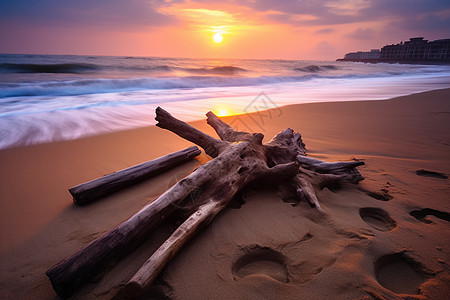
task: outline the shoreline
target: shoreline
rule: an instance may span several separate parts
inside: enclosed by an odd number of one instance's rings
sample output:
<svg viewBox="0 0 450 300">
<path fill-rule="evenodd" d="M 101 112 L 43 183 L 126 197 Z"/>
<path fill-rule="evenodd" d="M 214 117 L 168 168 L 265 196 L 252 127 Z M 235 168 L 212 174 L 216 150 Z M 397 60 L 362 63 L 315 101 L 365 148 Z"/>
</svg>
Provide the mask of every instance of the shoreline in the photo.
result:
<svg viewBox="0 0 450 300">
<path fill-rule="evenodd" d="M 428 208 L 450 213 L 448 180 L 416 175 L 416 170 L 423 169 L 450 175 L 449 136 L 450 120 L 450 89 L 441 89 L 384 100 L 313 103 L 282 106 L 277 110 L 225 117 L 224 121 L 237 127 L 263 133 L 267 142 L 278 132 L 290 127 L 302 134 L 309 156 L 329 161 L 362 159 L 367 163 L 360 171 L 366 179 L 356 188 L 347 188 L 337 191 L 321 190 L 318 197 L 329 216 L 323 219 L 302 203 L 294 207 L 282 201 L 274 191 L 262 192 L 255 191 L 245 196 L 246 203 L 239 209 L 227 209 L 192 241 L 163 272 L 162 279 L 172 290 L 168 292 L 176 299 L 191 299 L 216 295 L 220 299 L 242 295 L 251 300 L 269 296 L 274 299 L 294 299 L 297 295 L 323 297 L 334 294 L 342 298 L 357 298 L 369 294 L 390 298 L 400 297 L 379 282 L 400 275 L 395 272 L 386 277 L 373 270 L 373 263 L 385 254 L 398 253 L 405 249 L 409 258 L 435 273 L 432 277 L 421 272 L 418 276 L 423 280 L 421 295 L 428 297 L 448 294 L 450 247 L 444 236 L 449 229 L 449 222 L 433 215 L 424 216 L 432 223 L 426 224 L 411 215 L 412 211 Z M 64 141 L 0 150 L 0 196 L 2 207 L 0 214 L 1 261 L 0 298 L 54 298 L 55 294 L 45 273 L 48 268 L 126 219 L 209 158 L 203 153 L 195 160 L 84 207 L 73 206 L 68 188 L 103 175 L 188 147 L 191 143 L 167 131 L 154 126 Z M 73 299 L 111 299 L 120 287 L 170 232 L 172 226 L 168 224 L 134 253 L 122 261 L 95 284 L 87 285 Z M 288 284 L 273 279 L 272 269 L 253 261 L 258 274 L 242 278 L 232 272 L 235 260 L 251 251 L 251 244 L 269 248 L 289 258 L 286 265 L 292 277 Z M 366 207 L 377 207 L 387 212 L 396 223 L 394 231 L 380 231 L 362 219 L 359 212 Z M 217 136 L 204 120 L 188 122 L 203 132 Z M 383 193 L 383 189 L 392 198 L 388 201 L 379 201 L 365 191 Z M 299 242 L 307 232 L 313 236 L 310 242 Z"/>
<path fill-rule="evenodd" d="M 273 110 L 281 110 L 285 107 L 298 105 L 340 103 L 355 102 L 378 101 L 383 101 L 395 98 L 402 97 L 414 94 L 441 90 L 445 90 L 446 88 L 427 89 L 427 88 L 412 93 L 393 96 L 385 95 L 378 98 L 358 99 L 360 92 L 350 96 L 348 100 L 333 100 L 325 101 L 319 100 L 313 97 L 307 100 L 303 99 L 299 99 L 300 103 L 292 103 L 290 96 L 276 95 L 277 99 L 277 104 L 266 93 L 261 93 L 253 99 L 242 98 L 232 99 L 225 107 L 230 108 L 235 112 L 246 110 L 242 107 L 238 107 L 237 101 L 253 101 L 262 95 L 268 99 L 269 104 L 263 104 L 269 109 L 255 110 L 258 112 Z M 154 110 L 145 109 L 145 113 L 152 113 L 151 124 L 147 125 L 142 125 L 142 115 L 136 115 L 139 125 L 122 125 L 114 129 L 110 128 L 102 129 L 103 130 L 92 134 L 92 129 L 89 129 L 90 133 L 79 134 L 80 136 L 73 138 L 67 138 L 65 133 L 59 133 L 59 139 L 45 138 L 40 137 L 45 141 L 39 142 L 28 141 L 20 142 L 24 144 L 12 144 L 4 148 L 0 148 L 0 151 L 19 148 L 36 146 L 46 144 L 66 142 L 88 138 L 93 138 L 105 135 L 129 132 L 144 129 L 148 127 L 154 127 Z M 210 110 L 214 110 L 218 107 L 223 107 L 220 103 L 223 98 L 211 99 L 209 105 L 203 100 L 194 100 L 186 102 L 175 102 L 161 103 L 162 107 L 166 109 L 179 118 L 189 123 L 196 122 L 201 122 L 204 118 L 206 112 Z M 197 113 L 183 110 L 183 107 L 190 104 L 198 110 L 205 110 Z M 232 118 L 239 115 L 245 115 L 256 111 L 245 112 L 225 116 L 225 118 Z M 121 127 L 127 127 L 129 128 L 118 129 Z"/>
</svg>

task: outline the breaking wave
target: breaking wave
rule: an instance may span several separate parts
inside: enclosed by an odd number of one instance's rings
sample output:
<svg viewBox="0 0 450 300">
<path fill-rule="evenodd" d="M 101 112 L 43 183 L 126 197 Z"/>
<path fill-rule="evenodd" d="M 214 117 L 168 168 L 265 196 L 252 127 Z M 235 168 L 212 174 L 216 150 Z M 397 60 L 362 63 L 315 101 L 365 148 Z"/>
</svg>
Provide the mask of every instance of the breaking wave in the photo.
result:
<svg viewBox="0 0 450 300">
<path fill-rule="evenodd" d="M 85 63 L 71 63 L 49 64 L 38 64 L 16 63 L 0 63 L 0 73 L 55 73 L 80 74 L 114 70 L 119 71 L 158 72 L 164 72 L 168 73 L 178 71 L 198 75 L 226 75 L 231 76 L 248 71 L 246 69 L 234 66 L 219 66 L 207 68 L 206 67 L 196 68 L 185 68 L 167 65 L 147 65 L 143 64 L 123 66 L 102 65 Z"/>
<path fill-rule="evenodd" d="M 385 99 L 396 96 L 448 86 L 450 70 L 449 66 L 370 64 L 324 61 L 213 59 L 134 57 L 36 55 L 0 54 L 0 149 L 22 145 L 69 139 L 111 131 L 116 131 L 155 124 L 153 118 L 155 106 L 163 105 L 185 120 L 203 119 L 203 113 L 221 103 L 231 105 L 236 112 L 248 112 L 248 107 L 263 91 L 279 106 L 298 103 L 329 101 L 346 101 L 367 99 Z"/>
<path fill-rule="evenodd" d="M 223 74 L 213 76 L 207 75 L 202 76 L 201 72 L 209 72 L 212 70 L 193 69 L 200 74 L 194 76 L 176 77 L 159 77 L 125 78 L 118 79 L 110 78 L 92 78 L 35 82 L 22 82 L 18 83 L 14 82 L 0 82 L 0 98 L 30 96 L 70 96 L 92 94 L 129 92 L 137 91 L 150 90 L 190 89 L 199 88 L 253 86 L 284 83 L 303 82 L 315 79 L 339 79 L 360 78 L 383 77 L 391 77 L 395 75 L 389 73 L 367 74 L 364 75 L 348 73 L 344 75 L 324 75 L 315 74 L 310 71 L 302 75 L 280 76 L 263 76 L 255 77 L 233 76 L 222 76 Z M 234 68 L 230 69 L 221 67 L 211 72 L 235 72 Z"/>
<path fill-rule="evenodd" d="M 190 73 L 199 74 L 211 74 L 230 75 L 235 75 L 244 72 L 245 72 L 249 71 L 243 68 L 232 66 L 217 66 L 219 67 L 205 68 L 186 68 L 181 70 L 183 70 Z"/>
<path fill-rule="evenodd" d="M 112 79 L 89 79 L 57 81 L 26 83 L 0 83 L 0 98 L 27 96 L 66 96 L 118 92 L 124 92 L 144 90 L 180 89 L 216 87 L 239 86 L 251 86 L 277 83 L 303 81 L 313 78 L 308 75 L 306 76 L 272 76 L 250 77 L 238 77 L 204 76 L 173 77 L 153 78 Z"/>
<path fill-rule="evenodd" d="M 0 72 L 25 73 L 75 73 L 73 74 L 91 72 L 97 70 L 99 67 L 93 64 L 75 63 L 49 64 L 31 64 L 9 63 L 2 63 L 0 66 Z"/>
<path fill-rule="evenodd" d="M 294 71 L 306 72 L 311 73 L 315 73 L 323 71 L 336 70 L 340 69 L 339 68 L 338 66 L 330 65 L 309 65 L 307 66 L 294 68 Z"/>
</svg>

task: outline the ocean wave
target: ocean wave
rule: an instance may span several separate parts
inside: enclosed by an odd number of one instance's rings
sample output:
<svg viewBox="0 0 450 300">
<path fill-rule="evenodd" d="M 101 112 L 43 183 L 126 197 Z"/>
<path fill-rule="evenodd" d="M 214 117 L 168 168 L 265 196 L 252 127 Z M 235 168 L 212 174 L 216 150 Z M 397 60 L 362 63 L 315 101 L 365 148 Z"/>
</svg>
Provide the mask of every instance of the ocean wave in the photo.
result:
<svg viewBox="0 0 450 300">
<path fill-rule="evenodd" d="M 37 144 L 48 142 L 57 141 L 68 140 L 110 132 L 152 125 L 154 124 L 153 118 L 149 118 L 153 110 L 141 108 L 135 109 L 131 108 L 127 110 L 114 110 L 104 111 L 100 114 L 95 110 L 59 110 L 55 113 L 33 113 L 20 115 L 14 115 L 8 118 L 0 118 L 0 149 Z"/>
<path fill-rule="evenodd" d="M 247 72 L 249 71 L 243 68 L 232 66 L 216 66 L 218 67 L 206 68 L 180 68 L 180 70 L 187 71 L 185 72 L 196 74 L 207 74 L 226 75 L 235 75 L 243 72 Z"/>
<path fill-rule="evenodd" d="M 158 72 L 163 74 L 167 73 L 169 74 L 176 71 L 180 71 L 188 74 L 201 75 L 215 75 L 232 76 L 249 71 L 243 68 L 229 65 L 212 67 L 197 67 L 199 68 L 172 66 L 163 64 L 159 65 L 139 64 L 123 66 L 111 65 L 104 65 L 85 63 L 70 63 L 48 64 L 7 63 L 0 63 L 0 73 L 55 73 L 78 74 L 107 71 L 128 71 L 149 72 L 153 73 Z"/>
<path fill-rule="evenodd" d="M 314 77 L 310 75 L 302 76 L 272 76 L 248 77 L 199 76 L 175 77 L 149 78 L 115 79 L 89 79 L 58 81 L 25 83 L 0 83 L 0 98 L 28 96 L 60 96 L 79 95 L 118 92 L 123 92 L 143 90 L 181 89 L 236 86 L 250 86 L 288 82 L 305 81 Z"/>
<path fill-rule="evenodd" d="M 171 72 L 175 70 L 176 68 L 166 65 L 157 65 L 153 66 L 145 65 L 137 65 L 133 66 L 127 66 L 121 67 L 107 66 L 101 67 L 106 70 L 127 71 L 156 72 Z"/>
<path fill-rule="evenodd" d="M 332 65 L 309 65 L 307 66 L 294 68 L 294 71 L 298 71 L 310 73 L 315 73 L 323 71 L 336 70 L 340 69 L 339 68 L 338 66 Z"/>
<path fill-rule="evenodd" d="M 70 80 L 48 81 L 44 82 L 4 83 L 0 83 L 0 98 L 32 96 L 70 96 L 94 94 L 130 92 L 136 91 L 151 90 L 189 89 L 200 88 L 255 86 L 273 84 L 303 82 L 315 79 L 350 79 L 375 78 L 399 76 L 398 74 L 393 75 L 389 73 L 365 74 L 324 75 L 315 74 L 308 72 L 303 75 L 287 76 L 266 76 L 252 77 L 230 76 L 203 76 L 199 75 L 180 77 L 153 77 L 139 78 L 117 79 L 99 79 L 101 78 Z"/>
<path fill-rule="evenodd" d="M 297 103 L 386 99 L 402 95 L 448 86 L 449 76 L 438 73 L 425 76 L 401 76 L 377 75 L 374 81 L 372 76 L 341 76 L 338 80 L 322 79 L 331 77 L 312 76 L 240 78 L 218 77 L 210 77 L 205 82 L 205 77 L 180 78 L 179 82 L 172 78 L 167 81 L 158 80 L 152 83 L 162 86 L 185 84 L 214 86 L 214 79 L 221 84 L 230 83 L 230 79 L 240 81 L 244 87 L 177 90 L 147 90 L 123 93 L 95 94 L 55 97 L 50 96 L 9 98 L 0 99 L 0 149 L 23 145 L 78 138 L 110 131 L 116 131 L 155 124 L 153 120 L 155 107 L 163 106 L 184 120 L 188 121 L 203 118 L 203 112 L 214 108 L 217 103 L 227 103 L 237 112 L 248 112 L 248 104 L 253 102 L 262 90 L 279 106 Z M 122 89 L 135 86 L 138 81 L 144 86 L 149 84 L 148 79 L 142 81 L 118 80 L 107 81 L 91 80 L 64 82 L 48 82 L 41 92 L 46 93 L 59 87 L 64 91 L 72 89 L 79 93 L 81 88 L 98 90 L 103 84 L 106 92 L 108 84 Z M 22 84 L 12 83 L 0 83 L 0 93 L 5 87 L 22 89 Z M 252 87 L 250 82 L 269 85 Z M 305 80 L 304 84 L 296 84 L 300 80 Z"/>
<path fill-rule="evenodd" d="M 94 64 L 78 63 L 72 63 L 50 64 L 34 64 L 12 63 L 0 63 L 0 72 L 19 73 L 80 73 L 84 73 L 91 72 L 96 70 L 100 67 Z"/>
<path fill-rule="evenodd" d="M 36 96 L 70 96 L 94 94 L 131 92 L 136 91 L 153 90 L 190 89 L 200 88 L 253 86 L 284 83 L 303 82 L 316 79 L 345 79 L 374 78 L 406 76 L 414 76 L 408 69 L 404 71 L 382 70 L 382 72 L 375 72 L 363 74 L 347 70 L 340 66 L 328 64 L 312 64 L 302 67 L 290 68 L 292 75 L 266 75 L 251 77 L 255 73 L 243 68 L 230 65 L 211 67 L 176 67 L 164 64 L 126 66 L 149 71 L 159 71 L 163 73 L 153 74 L 145 74 L 141 78 L 141 73 L 137 73 L 133 78 L 96 78 L 68 79 L 66 75 L 63 79 L 50 81 L 0 82 L 0 98 Z M 427 72 L 423 71 L 420 76 L 442 72 L 446 70 L 440 71 L 435 68 Z M 82 67 L 86 64 L 58 64 L 58 66 L 71 66 Z M 341 70 L 337 72 L 325 72 L 328 70 Z M 8 64 L 0 64 L 1 67 Z"/>
<path fill-rule="evenodd" d="M 190 74 L 201 75 L 219 75 L 232 76 L 237 75 L 241 73 L 247 72 L 249 71 L 241 67 L 231 66 L 223 66 L 209 67 L 189 68 L 173 66 L 165 65 L 158 65 L 154 66 L 150 65 L 138 65 L 134 66 L 128 66 L 124 69 L 137 71 L 153 71 L 172 72 L 179 71 Z"/>
</svg>

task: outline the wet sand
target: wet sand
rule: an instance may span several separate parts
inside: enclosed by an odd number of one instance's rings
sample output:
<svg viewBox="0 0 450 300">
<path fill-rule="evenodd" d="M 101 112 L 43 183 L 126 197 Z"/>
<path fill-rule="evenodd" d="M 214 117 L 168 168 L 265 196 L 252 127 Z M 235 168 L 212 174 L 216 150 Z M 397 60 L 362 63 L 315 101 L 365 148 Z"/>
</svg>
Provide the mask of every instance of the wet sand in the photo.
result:
<svg viewBox="0 0 450 300">
<path fill-rule="evenodd" d="M 367 101 L 292 105 L 268 112 L 223 118 L 243 130 L 246 126 L 263 133 L 267 142 L 278 132 L 289 127 L 301 133 L 310 157 L 330 161 L 360 159 L 367 164 L 359 168 L 365 180 L 356 186 L 349 185 L 337 190 L 318 190 L 318 197 L 327 215 L 321 215 L 304 203 L 291 203 L 291 199 L 283 199 L 275 189 L 247 191 L 243 196 L 245 203 L 239 208 L 227 208 L 185 247 L 165 269 L 144 299 L 166 296 L 173 299 L 372 299 L 445 299 L 450 292 L 450 243 L 449 237 L 450 187 L 448 178 L 450 171 L 450 89 L 427 92 L 383 101 Z M 53 299 L 57 297 L 45 273 L 49 268 L 129 217 L 199 165 L 209 159 L 205 154 L 168 172 L 83 207 L 75 206 L 67 189 L 82 182 L 188 147 L 192 143 L 156 126 L 77 140 L 0 150 L 0 299 Z M 156 231 L 149 241 L 93 282 L 80 290 L 72 299 L 111 299 L 174 229 L 168 224 Z M 203 120 L 190 123 L 195 127 L 214 136 L 213 129 Z"/>
</svg>

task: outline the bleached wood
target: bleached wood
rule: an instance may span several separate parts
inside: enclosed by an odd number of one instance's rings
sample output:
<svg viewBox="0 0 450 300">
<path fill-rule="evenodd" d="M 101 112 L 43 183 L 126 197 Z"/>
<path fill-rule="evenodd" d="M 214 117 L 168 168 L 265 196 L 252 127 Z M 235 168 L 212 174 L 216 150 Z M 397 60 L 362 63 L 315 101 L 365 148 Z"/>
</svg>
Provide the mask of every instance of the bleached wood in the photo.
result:
<svg viewBox="0 0 450 300">
<path fill-rule="evenodd" d="M 302 176 L 297 175 L 293 180 L 294 182 L 296 192 L 299 198 L 304 200 L 308 202 L 312 207 L 316 208 L 319 212 L 323 212 L 323 210 L 318 200 L 313 184 Z"/>
<path fill-rule="evenodd" d="M 361 161 L 341 162 L 327 162 L 320 160 L 300 155 L 298 154 L 297 159 L 300 163 L 305 164 L 312 170 L 321 173 L 329 173 L 338 172 L 354 168 L 365 164 Z"/>
<path fill-rule="evenodd" d="M 219 155 L 223 148 L 226 147 L 227 143 L 223 141 L 214 138 L 196 129 L 190 125 L 173 117 L 170 113 L 159 107 L 157 107 L 156 112 L 156 116 L 155 120 L 159 122 L 155 125 L 157 126 L 171 131 L 183 138 L 190 141 L 204 149 L 206 154 L 210 155 L 211 157 L 215 157 Z"/>
<path fill-rule="evenodd" d="M 224 141 L 233 142 L 245 139 L 243 138 L 252 134 L 249 134 L 251 133 L 234 131 L 234 129 L 215 115 L 215 114 L 210 111 L 206 114 L 207 118 L 207 122 L 210 126 L 214 128 L 219 137 Z"/>
<path fill-rule="evenodd" d="M 117 261 L 131 252 L 144 241 L 149 234 L 167 217 L 181 205 L 183 200 L 200 185 L 210 180 L 209 174 L 198 172 L 194 172 L 183 179 L 155 200 L 147 205 L 127 220 L 112 230 L 104 234 L 88 245 L 51 268 L 46 273 L 58 295 L 65 297 L 72 295 L 78 287 L 100 271 L 106 263 Z"/>
<path fill-rule="evenodd" d="M 211 221 L 223 208 L 223 202 L 211 200 L 203 205 L 195 212 L 181 225 L 176 230 L 154 253 L 141 267 L 127 284 L 124 289 L 126 294 L 131 298 L 139 296 L 154 280 L 166 265 L 179 251 L 200 229 Z"/>
<path fill-rule="evenodd" d="M 181 207 L 185 210 L 195 211 L 200 210 L 198 214 L 194 213 L 163 245 L 152 257 L 142 270 L 130 282 L 129 289 L 139 292 L 153 280 L 183 244 L 225 207 L 241 189 L 252 183 L 281 183 L 294 185 L 299 197 L 307 201 L 322 212 L 315 190 L 343 181 L 357 182 L 363 178 L 355 168 L 363 163 L 359 162 L 343 163 L 329 163 L 309 159 L 303 160 L 306 150 L 300 134 L 289 128 L 279 133 L 267 144 L 262 143 L 264 136 L 260 133 L 234 132 L 231 127 L 212 113 L 208 112 L 208 122 L 223 140 L 216 139 L 175 118 L 163 109 L 157 107 L 156 114 L 157 126 L 171 131 L 203 148 L 207 154 L 215 158 L 203 165 L 133 216 L 110 232 L 106 233 L 91 244 L 50 269 L 47 273 L 57 293 L 62 296 L 71 295 L 82 282 L 98 273 L 105 262 L 114 259 L 118 259 L 128 253 L 142 242 L 155 227 L 175 210 Z M 195 190 L 199 194 L 188 207 L 183 207 L 183 200 Z M 299 168 L 300 163 L 311 169 Z M 210 199 L 214 199 L 213 205 Z M 314 166 L 319 169 L 313 170 Z"/>
<path fill-rule="evenodd" d="M 153 160 L 118 171 L 76 186 L 69 189 L 75 203 L 79 205 L 85 204 L 93 201 L 138 182 L 161 173 L 170 169 L 197 156 L 201 153 L 197 146 L 193 146 L 164 156 L 163 156 Z"/>
</svg>

